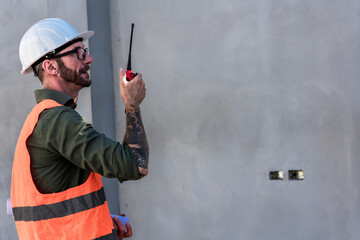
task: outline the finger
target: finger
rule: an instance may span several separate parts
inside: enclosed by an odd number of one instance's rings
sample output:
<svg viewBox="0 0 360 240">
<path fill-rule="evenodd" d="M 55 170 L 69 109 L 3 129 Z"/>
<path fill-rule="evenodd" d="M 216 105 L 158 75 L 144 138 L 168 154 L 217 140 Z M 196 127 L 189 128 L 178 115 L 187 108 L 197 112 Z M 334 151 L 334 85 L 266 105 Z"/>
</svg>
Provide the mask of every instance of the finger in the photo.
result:
<svg viewBox="0 0 360 240">
<path fill-rule="evenodd" d="M 114 218 L 113 221 L 113 226 L 117 233 L 118 229 L 117 223 L 116 225 Z"/>
<path fill-rule="evenodd" d="M 120 231 L 119 234 L 119 238 L 122 239 L 126 236 L 123 235 L 126 233 L 124 231 Z"/>
<path fill-rule="evenodd" d="M 125 68 L 124 70 L 121 66 L 120 68 L 119 73 L 120 84 L 123 83 L 127 82 L 126 81 L 126 73 Z"/>
<path fill-rule="evenodd" d="M 119 73 L 119 78 L 121 79 L 125 77 L 126 76 L 126 72 L 125 69 L 124 69 L 121 67 L 120 66 Z"/>
<path fill-rule="evenodd" d="M 125 232 L 125 228 L 118 217 L 114 216 L 116 217 L 113 217 L 113 219 L 116 224 L 120 234 L 121 232 L 123 233 Z"/>
<path fill-rule="evenodd" d="M 142 81 L 142 74 L 141 73 L 137 73 L 137 74 L 133 80 L 137 79 L 141 79 Z"/>
<path fill-rule="evenodd" d="M 131 237 L 133 234 L 132 228 L 130 224 L 128 223 L 126 223 L 127 232 L 126 232 L 124 236 L 127 237 Z"/>
</svg>

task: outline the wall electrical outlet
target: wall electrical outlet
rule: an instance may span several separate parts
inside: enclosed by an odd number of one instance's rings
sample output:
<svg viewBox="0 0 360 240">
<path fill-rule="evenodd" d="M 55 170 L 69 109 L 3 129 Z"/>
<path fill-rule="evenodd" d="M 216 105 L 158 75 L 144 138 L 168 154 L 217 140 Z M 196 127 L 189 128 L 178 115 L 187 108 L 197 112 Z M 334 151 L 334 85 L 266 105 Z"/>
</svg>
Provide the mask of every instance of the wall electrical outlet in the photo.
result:
<svg viewBox="0 0 360 240">
<path fill-rule="evenodd" d="M 270 171 L 269 174 L 269 179 L 272 180 L 283 180 L 284 176 L 283 171 Z"/>
<path fill-rule="evenodd" d="M 288 172 L 289 176 L 289 180 L 303 180 L 304 178 L 304 174 L 303 170 L 289 170 Z"/>
</svg>

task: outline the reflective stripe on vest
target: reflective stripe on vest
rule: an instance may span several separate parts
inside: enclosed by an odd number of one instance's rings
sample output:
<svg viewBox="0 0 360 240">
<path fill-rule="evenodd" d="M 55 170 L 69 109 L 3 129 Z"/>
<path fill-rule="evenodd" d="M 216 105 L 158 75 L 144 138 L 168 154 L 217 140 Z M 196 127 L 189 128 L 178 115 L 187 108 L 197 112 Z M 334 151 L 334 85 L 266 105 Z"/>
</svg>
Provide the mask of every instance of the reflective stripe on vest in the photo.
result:
<svg viewBox="0 0 360 240">
<path fill-rule="evenodd" d="M 35 106 L 27 118 L 19 137 L 15 152 L 12 176 L 11 199 L 16 226 L 20 240 L 24 239 L 28 240 L 35 239 L 82 239 L 86 240 L 95 239 L 117 239 L 112 220 L 110 215 L 101 180 L 100 174 L 91 173 L 85 183 L 58 193 L 47 194 L 43 194 L 38 191 L 32 179 L 30 167 L 30 156 L 26 146 L 26 141 L 32 133 L 40 115 L 44 110 L 54 107 L 63 106 L 52 100 L 44 100 Z"/>
</svg>

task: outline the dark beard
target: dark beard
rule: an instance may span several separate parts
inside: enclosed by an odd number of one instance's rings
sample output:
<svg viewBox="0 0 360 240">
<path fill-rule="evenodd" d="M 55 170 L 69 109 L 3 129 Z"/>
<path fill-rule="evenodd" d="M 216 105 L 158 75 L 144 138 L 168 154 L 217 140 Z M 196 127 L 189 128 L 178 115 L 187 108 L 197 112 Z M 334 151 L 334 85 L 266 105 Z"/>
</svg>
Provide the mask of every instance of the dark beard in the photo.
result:
<svg viewBox="0 0 360 240">
<path fill-rule="evenodd" d="M 75 83 L 77 85 L 84 87 L 89 87 L 91 84 L 91 79 L 84 79 L 81 77 L 81 73 L 83 73 L 87 72 L 90 68 L 88 64 L 86 67 L 80 69 L 79 72 L 77 72 L 65 66 L 63 61 L 60 59 L 55 59 L 59 67 L 60 73 L 60 77 L 61 77 L 67 82 Z"/>
</svg>

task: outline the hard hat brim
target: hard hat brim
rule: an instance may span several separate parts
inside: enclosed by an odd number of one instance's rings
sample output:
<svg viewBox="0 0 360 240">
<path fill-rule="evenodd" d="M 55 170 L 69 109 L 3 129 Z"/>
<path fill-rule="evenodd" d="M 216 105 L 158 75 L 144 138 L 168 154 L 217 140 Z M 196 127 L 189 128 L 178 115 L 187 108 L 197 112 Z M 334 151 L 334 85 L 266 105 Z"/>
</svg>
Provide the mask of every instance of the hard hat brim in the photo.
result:
<svg viewBox="0 0 360 240">
<path fill-rule="evenodd" d="M 94 35 L 94 31 L 86 31 L 84 32 L 83 32 L 74 37 L 75 38 L 70 39 L 62 45 L 58 47 L 60 47 L 64 45 L 73 40 L 77 39 L 82 38 L 82 42 L 86 41 L 87 40 Z M 40 59 L 47 55 L 47 54 L 56 49 L 51 49 L 51 50 L 39 57 L 30 64 L 27 68 L 22 70 L 21 73 L 21 74 L 25 74 L 32 73 L 33 71 L 32 67 L 30 67 Z"/>
</svg>

